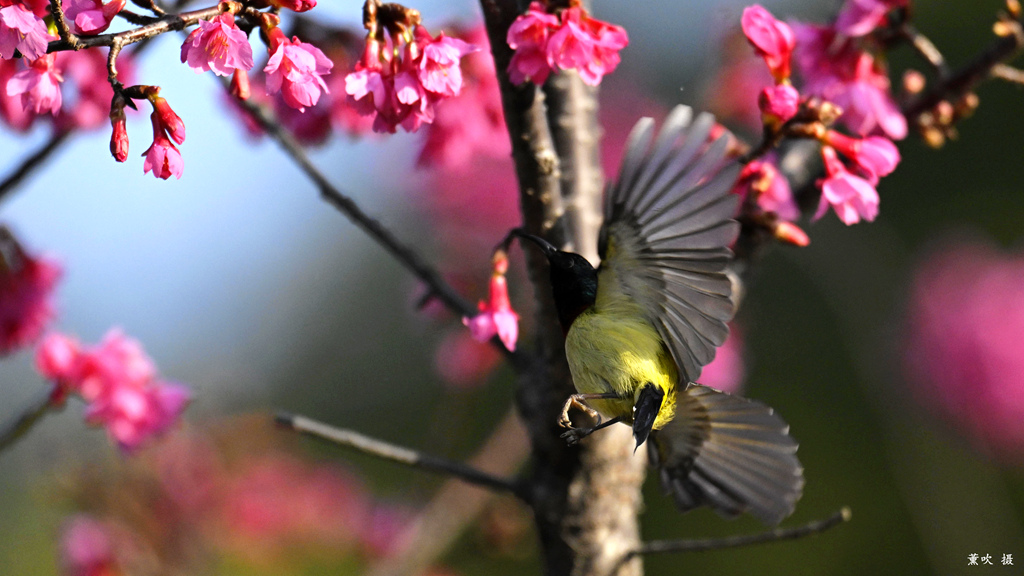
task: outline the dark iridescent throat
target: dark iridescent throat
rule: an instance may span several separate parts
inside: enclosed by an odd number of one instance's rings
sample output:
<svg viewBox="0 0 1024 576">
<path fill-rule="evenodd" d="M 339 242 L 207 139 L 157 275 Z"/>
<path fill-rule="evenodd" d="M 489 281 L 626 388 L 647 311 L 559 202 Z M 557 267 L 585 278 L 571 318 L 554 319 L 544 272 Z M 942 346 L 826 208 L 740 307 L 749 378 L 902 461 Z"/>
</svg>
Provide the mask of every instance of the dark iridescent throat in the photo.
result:
<svg viewBox="0 0 1024 576">
<path fill-rule="evenodd" d="M 598 285 L 597 280 L 597 272 L 587 260 L 578 254 L 559 251 L 548 257 L 551 267 L 551 280 L 556 308 L 563 331 L 567 333 L 570 327 L 577 317 L 595 303 Z"/>
</svg>

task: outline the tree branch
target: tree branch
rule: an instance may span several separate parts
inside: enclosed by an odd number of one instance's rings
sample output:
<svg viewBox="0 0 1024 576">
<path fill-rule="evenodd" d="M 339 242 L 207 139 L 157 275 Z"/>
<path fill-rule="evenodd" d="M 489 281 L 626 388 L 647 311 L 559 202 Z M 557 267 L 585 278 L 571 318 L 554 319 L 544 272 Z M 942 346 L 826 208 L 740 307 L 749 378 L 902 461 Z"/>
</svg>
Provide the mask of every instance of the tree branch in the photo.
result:
<svg viewBox="0 0 1024 576">
<path fill-rule="evenodd" d="M 627 554 L 623 562 L 640 555 L 681 552 L 696 552 L 748 546 L 757 544 L 797 539 L 821 533 L 850 520 L 852 516 L 850 508 L 844 507 L 826 519 L 811 522 L 801 526 L 790 528 L 777 528 L 766 532 L 748 535 L 735 536 L 715 539 L 681 540 L 658 540 L 645 543 L 638 549 Z"/>
<path fill-rule="evenodd" d="M 0 452 L 10 447 L 30 430 L 52 406 L 51 401 L 56 387 L 52 385 L 45 388 L 17 415 L 0 426 Z"/>
<path fill-rule="evenodd" d="M 327 178 L 311 161 L 305 151 L 289 132 L 274 119 L 266 109 L 250 101 L 235 101 L 248 112 L 267 134 L 275 140 L 302 171 L 318 188 L 322 198 L 341 212 L 368 234 L 409 270 L 428 286 L 433 295 L 458 314 L 462 316 L 474 316 L 477 312 L 476 307 L 466 300 L 441 278 L 440 274 L 430 266 L 410 247 L 402 243 L 382 224 L 367 214 L 350 198 L 330 182 Z M 505 352 L 514 359 L 515 353 Z"/>
<path fill-rule="evenodd" d="M 458 462 L 434 456 L 385 442 L 347 429 L 337 428 L 302 416 L 280 413 L 274 419 L 279 425 L 301 433 L 329 441 L 335 444 L 352 448 L 369 455 L 434 472 L 456 477 L 466 482 L 493 490 L 510 493 L 528 502 L 528 496 L 519 483 L 494 476 Z"/>
<path fill-rule="evenodd" d="M 0 203 L 11 193 L 29 176 L 44 164 L 54 153 L 60 149 L 70 136 L 72 132 L 65 130 L 58 130 L 52 134 L 45 144 L 22 161 L 0 184 Z"/>
<path fill-rule="evenodd" d="M 998 38 L 972 61 L 945 78 L 940 78 L 936 85 L 922 95 L 908 103 L 903 109 L 903 113 L 912 124 L 919 115 L 932 109 L 944 100 L 957 100 L 976 88 L 981 82 L 991 77 L 994 67 L 1017 56 L 1024 47 L 1024 30 L 1018 21 L 1003 22 L 1008 33 Z"/>
<path fill-rule="evenodd" d="M 466 526 L 473 522 L 496 496 L 493 492 L 470 487 L 455 478 L 446 482 L 399 537 L 403 551 L 396 555 L 384 557 L 365 572 L 366 576 L 401 576 L 421 574 L 437 561 L 454 543 Z M 502 475 L 514 474 L 529 454 L 529 447 L 522 424 L 514 410 L 509 410 L 490 437 L 468 463 L 471 467 Z"/>
</svg>

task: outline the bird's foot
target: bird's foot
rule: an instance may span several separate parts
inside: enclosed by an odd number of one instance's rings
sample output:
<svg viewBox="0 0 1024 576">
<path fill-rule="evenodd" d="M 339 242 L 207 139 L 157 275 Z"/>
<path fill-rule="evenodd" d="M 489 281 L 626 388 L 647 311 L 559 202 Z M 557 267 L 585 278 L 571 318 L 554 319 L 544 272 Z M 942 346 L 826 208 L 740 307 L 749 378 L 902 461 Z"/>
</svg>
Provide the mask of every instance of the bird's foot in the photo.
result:
<svg viewBox="0 0 1024 576">
<path fill-rule="evenodd" d="M 574 394 L 569 397 L 563 406 L 558 422 L 560 426 L 572 431 L 574 428 L 568 413 L 574 408 L 580 410 L 595 420 L 597 424 L 601 422 L 601 417 L 599 413 L 591 407 L 585 403 L 585 396 L 580 394 Z M 576 442 L 570 442 L 571 445 Z"/>
<path fill-rule="evenodd" d="M 584 438 L 590 434 L 593 430 L 593 428 L 572 428 L 559 436 L 566 441 L 568 446 L 575 446 Z"/>
</svg>

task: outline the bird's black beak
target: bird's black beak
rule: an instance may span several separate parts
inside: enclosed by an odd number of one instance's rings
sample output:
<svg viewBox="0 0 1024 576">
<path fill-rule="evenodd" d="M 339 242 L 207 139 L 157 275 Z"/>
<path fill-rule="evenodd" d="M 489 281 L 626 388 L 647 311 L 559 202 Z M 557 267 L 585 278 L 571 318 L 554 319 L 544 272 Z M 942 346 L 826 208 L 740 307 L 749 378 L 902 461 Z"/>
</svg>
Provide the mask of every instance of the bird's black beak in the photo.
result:
<svg viewBox="0 0 1024 576">
<path fill-rule="evenodd" d="M 636 441 L 636 449 L 645 442 L 650 434 L 663 402 L 665 393 L 661 388 L 648 383 L 642 389 L 633 409 L 633 434 Z"/>
<path fill-rule="evenodd" d="M 549 257 L 559 251 L 556 247 L 541 237 L 526 233 L 526 232 L 519 228 L 516 228 L 509 232 L 510 236 L 515 236 L 532 242 L 541 248 L 546 257 Z"/>
</svg>

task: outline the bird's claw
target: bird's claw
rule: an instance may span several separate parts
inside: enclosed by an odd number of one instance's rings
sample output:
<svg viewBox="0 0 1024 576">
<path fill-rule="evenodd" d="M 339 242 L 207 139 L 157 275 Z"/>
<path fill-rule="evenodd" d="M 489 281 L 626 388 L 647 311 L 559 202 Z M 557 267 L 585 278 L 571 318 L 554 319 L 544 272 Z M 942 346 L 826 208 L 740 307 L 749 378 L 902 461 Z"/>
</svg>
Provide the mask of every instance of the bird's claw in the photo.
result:
<svg viewBox="0 0 1024 576">
<path fill-rule="evenodd" d="M 585 403 L 582 396 L 574 394 L 567 399 L 564 405 L 558 420 L 558 424 L 562 427 L 570 430 L 574 429 L 569 413 L 571 409 L 575 408 L 583 412 L 592 418 L 598 425 L 602 419 L 599 413 L 591 407 Z"/>
<path fill-rule="evenodd" d="M 587 428 L 572 428 L 559 436 L 566 441 L 568 446 L 576 446 L 582 439 L 588 435 L 591 429 Z"/>
</svg>

